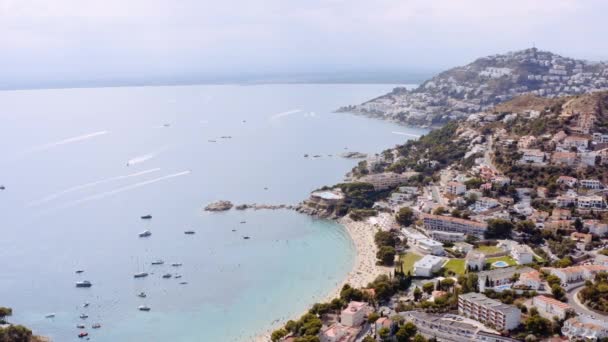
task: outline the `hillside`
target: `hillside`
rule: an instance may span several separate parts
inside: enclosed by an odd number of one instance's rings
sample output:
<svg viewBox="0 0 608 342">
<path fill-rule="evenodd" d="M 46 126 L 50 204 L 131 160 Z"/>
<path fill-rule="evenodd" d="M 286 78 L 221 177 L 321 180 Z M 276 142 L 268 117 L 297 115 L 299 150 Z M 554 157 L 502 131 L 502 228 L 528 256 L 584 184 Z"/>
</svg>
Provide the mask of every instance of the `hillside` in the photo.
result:
<svg viewBox="0 0 608 342">
<path fill-rule="evenodd" d="M 528 94 L 550 99 L 565 96 L 583 94 L 601 90 L 608 90 L 608 64 L 584 61 L 560 56 L 556 54 L 532 48 L 520 51 L 480 58 L 468 65 L 456 67 L 441 73 L 423 83 L 417 89 L 396 88 L 389 93 L 361 104 L 342 107 L 338 112 L 349 112 L 394 120 L 408 124 L 426 126 L 442 124 L 450 120 L 464 118 L 471 114 L 486 111 L 499 104 L 521 95 Z M 545 106 L 544 100 L 538 100 L 538 106 Z"/>
</svg>

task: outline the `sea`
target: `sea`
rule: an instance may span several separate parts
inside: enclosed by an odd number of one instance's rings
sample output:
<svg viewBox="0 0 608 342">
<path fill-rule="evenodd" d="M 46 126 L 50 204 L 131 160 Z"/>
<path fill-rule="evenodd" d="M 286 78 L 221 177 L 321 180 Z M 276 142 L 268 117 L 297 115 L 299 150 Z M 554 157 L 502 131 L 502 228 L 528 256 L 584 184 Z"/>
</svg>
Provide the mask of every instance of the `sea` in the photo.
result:
<svg viewBox="0 0 608 342">
<path fill-rule="evenodd" d="M 387 92 L 397 85 L 383 84 L 274 84 L 270 85 L 210 85 L 0 91 L 0 184 L 6 188 L 0 191 L 0 306 L 13 307 L 12 322 L 23 324 L 54 341 L 78 341 L 79 323 L 85 325 L 91 341 L 247 341 L 272 325 L 298 315 L 333 290 L 351 270 L 355 255 L 353 243 L 341 225 L 287 210 L 254 210 L 213 213 L 202 211 L 207 204 L 221 199 L 236 203 L 297 204 L 318 188 L 340 182 L 357 161 L 340 157 L 344 151 L 376 153 L 427 132 L 423 129 L 403 127 L 394 123 L 341 113 L 333 113 L 338 106 L 359 103 Z M 76 288 L 76 281 L 90 280 L 91 288 Z M 148 237 L 138 237 L 145 229 L 153 233 Z M 150 312 L 138 311 L 140 305 L 149 306 Z M 133 278 L 139 272 L 149 273 L 147 277 Z M 164 260 L 164 265 L 150 265 L 155 260 Z M 139 217 L 150 214 L 150 221 Z M 101 329 L 90 328 L 99 322 Z"/>
</svg>

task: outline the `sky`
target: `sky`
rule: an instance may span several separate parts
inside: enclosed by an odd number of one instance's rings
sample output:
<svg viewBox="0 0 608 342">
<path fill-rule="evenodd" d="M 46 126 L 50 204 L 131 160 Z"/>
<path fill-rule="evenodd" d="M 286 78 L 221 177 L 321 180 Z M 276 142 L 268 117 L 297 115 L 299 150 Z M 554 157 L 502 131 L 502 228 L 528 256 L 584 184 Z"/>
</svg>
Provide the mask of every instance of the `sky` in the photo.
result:
<svg viewBox="0 0 608 342">
<path fill-rule="evenodd" d="M 58 0 L 0 0 L 0 86 L 90 80 L 198 78 L 277 74 L 436 71 L 470 62 L 478 57 L 536 46 L 567 56 L 592 60 L 608 60 L 608 27 L 604 18 L 608 10 L 608 1 L 601 0 L 297 0 Z"/>
</svg>

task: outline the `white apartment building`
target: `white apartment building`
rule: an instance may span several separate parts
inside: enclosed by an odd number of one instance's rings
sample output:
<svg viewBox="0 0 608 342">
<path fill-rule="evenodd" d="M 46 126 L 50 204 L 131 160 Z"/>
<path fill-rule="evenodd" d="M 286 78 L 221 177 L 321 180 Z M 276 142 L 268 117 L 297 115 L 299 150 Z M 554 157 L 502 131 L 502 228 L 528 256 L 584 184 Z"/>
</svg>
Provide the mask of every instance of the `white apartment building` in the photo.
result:
<svg viewBox="0 0 608 342">
<path fill-rule="evenodd" d="M 443 242 L 453 242 L 451 243 L 457 242 L 461 242 L 465 240 L 466 239 L 465 234 L 461 233 L 435 230 L 433 231 L 429 231 L 429 233 L 432 239 Z"/>
<path fill-rule="evenodd" d="M 602 188 L 602 184 L 599 180 L 593 179 L 582 179 L 584 180 L 580 180 L 580 186 L 584 188 L 591 189 L 600 189 Z"/>
<path fill-rule="evenodd" d="M 513 258 L 519 265 L 523 265 L 528 264 L 533 262 L 533 255 L 532 251 L 529 246 L 525 245 L 521 245 L 517 245 L 512 247 L 510 253 Z"/>
<path fill-rule="evenodd" d="M 466 186 L 463 184 L 459 182 L 448 182 L 445 189 L 447 194 L 448 193 L 454 195 L 460 195 L 465 193 L 466 191 Z"/>
<path fill-rule="evenodd" d="M 581 282 L 587 280 L 592 280 L 595 275 L 599 273 L 608 271 L 608 266 L 598 265 L 582 265 L 580 266 L 574 266 L 563 268 L 542 268 L 542 270 L 545 270 L 554 275 L 558 277 L 562 282 L 562 284 L 569 284 Z"/>
<path fill-rule="evenodd" d="M 532 299 L 532 305 L 537 308 L 540 314 L 547 319 L 552 319 L 555 315 L 560 319 L 564 319 L 566 315 L 566 310 L 572 310 L 571 306 L 567 304 L 553 298 L 542 295 L 538 295 Z"/>
<path fill-rule="evenodd" d="M 438 215 L 422 214 L 421 216 L 426 230 L 433 231 L 441 231 L 461 233 L 475 236 L 482 239 L 484 238 L 484 234 L 487 229 L 487 224 L 479 222 L 464 219 Z"/>
<path fill-rule="evenodd" d="M 420 233 L 413 230 L 402 229 L 403 235 L 407 238 L 408 244 L 419 249 L 424 253 L 436 255 L 443 255 L 444 253 L 443 244 L 435 240 L 431 239 L 424 235 Z"/>
<path fill-rule="evenodd" d="M 585 220 L 583 223 L 585 228 L 589 229 L 589 233 L 596 235 L 601 237 L 608 233 L 608 223 L 602 223 L 597 220 Z"/>
<path fill-rule="evenodd" d="M 485 211 L 499 206 L 500 205 L 499 201 L 493 198 L 487 197 L 481 197 L 475 202 L 473 206 L 473 210 L 479 212 Z"/>
<path fill-rule="evenodd" d="M 573 147 L 577 148 L 579 151 L 583 151 L 587 149 L 589 143 L 589 139 L 584 137 L 576 136 L 568 136 L 563 140 L 559 147 L 563 149 L 567 150 Z"/>
<path fill-rule="evenodd" d="M 411 173 L 400 174 L 392 172 L 383 173 L 367 175 L 357 180 L 360 182 L 369 183 L 373 185 L 375 190 L 382 190 L 394 187 L 407 181 L 412 175 Z"/>
<path fill-rule="evenodd" d="M 470 271 L 482 271 L 484 267 L 485 263 L 485 254 L 481 252 L 473 250 L 471 250 L 466 254 L 465 261 L 465 268 Z"/>
<path fill-rule="evenodd" d="M 478 293 L 467 293 L 458 296 L 458 308 L 459 314 L 476 320 L 487 325 L 491 325 L 498 330 L 511 330 L 518 327 L 521 315 L 521 311 L 515 306 L 505 304 L 489 298 L 482 294 Z"/>
<path fill-rule="evenodd" d="M 601 196 L 594 195 L 592 196 L 579 196 L 577 199 L 577 208 L 582 209 L 604 209 L 606 206 L 606 204 L 603 197 Z"/>
<path fill-rule="evenodd" d="M 441 257 L 430 255 L 425 255 L 423 258 L 415 262 L 413 266 L 414 271 L 414 275 L 420 277 L 431 277 L 434 273 L 439 271 L 443 265 L 445 260 Z"/>
<path fill-rule="evenodd" d="M 362 324 L 368 311 L 368 307 L 367 303 L 361 302 L 351 301 L 345 309 L 341 313 L 340 320 L 341 318 L 341 324 L 345 326 L 353 327 L 358 326 Z"/>
<path fill-rule="evenodd" d="M 545 153 L 540 150 L 536 149 L 524 149 L 520 150 L 523 154 L 521 161 L 528 163 L 543 163 L 545 159 Z"/>
<path fill-rule="evenodd" d="M 580 338 L 591 341 L 596 341 L 608 337 L 608 322 L 601 319 L 596 319 L 586 315 L 579 315 L 579 316 L 571 318 L 565 321 L 561 332 L 570 340 L 575 340 Z"/>
<path fill-rule="evenodd" d="M 515 273 L 521 274 L 533 271 L 534 269 L 527 267 L 507 267 L 498 269 L 483 271 L 478 273 L 478 287 L 480 292 L 483 292 L 487 289 L 491 289 L 497 292 L 501 292 L 506 289 L 510 289 L 514 283 L 513 281 L 513 277 Z"/>
</svg>

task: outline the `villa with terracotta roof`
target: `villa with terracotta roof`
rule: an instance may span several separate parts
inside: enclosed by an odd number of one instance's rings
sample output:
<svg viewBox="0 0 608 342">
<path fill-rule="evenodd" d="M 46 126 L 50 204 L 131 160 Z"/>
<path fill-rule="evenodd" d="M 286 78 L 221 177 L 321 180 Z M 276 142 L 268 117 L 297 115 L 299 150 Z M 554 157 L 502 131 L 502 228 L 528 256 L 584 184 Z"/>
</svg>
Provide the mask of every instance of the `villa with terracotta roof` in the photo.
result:
<svg viewBox="0 0 608 342">
<path fill-rule="evenodd" d="M 579 266 L 574 266 L 563 268 L 558 268 L 546 267 L 542 269 L 558 277 L 562 282 L 562 284 L 571 284 L 593 279 L 594 276 L 599 273 L 608 271 L 608 266 L 598 265 L 583 265 Z"/>
<path fill-rule="evenodd" d="M 548 319 L 551 319 L 555 316 L 563 320 L 566 316 L 566 311 L 573 310 L 571 306 L 567 304 L 553 298 L 542 295 L 538 295 L 532 299 L 532 305 L 536 307 L 541 315 L 542 316 Z"/>
<path fill-rule="evenodd" d="M 578 181 L 578 179 L 573 177 L 567 176 L 563 176 L 563 175 L 559 177 L 558 178 L 556 182 L 558 184 L 562 184 L 572 187 L 576 185 Z"/>
<path fill-rule="evenodd" d="M 576 153 L 574 152 L 554 152 L 551 157 L 551 159 L 552 163 L 557 164 L 573 165 L 576 161 Z"/>
<path fill-rule="evenodd" d="M 579 339 L 581 338 L 585 340 L 596 341 L 608 337 L 608 322 L 600 319 L 596 319 L 585 315 L 579 315 L 579 316 L 571 318 L 565 321 L 562 329 L 562 333 L 571 340 Z"/>
<path fill-rule="evenodd" d="M 320 332 L 320 342 L 351 342 L 355 341 L 356 337 L 360 330 L 360 328 L 351 327 L 345 326 L 339 323 L 335 323 Z"/>
<path fill-rule="evenodd" d="M 532 289 L 536 290 L 540 288 L 542 281 L 540 274 L 537 270 L 530 271 L 521 273 L 517 282 L 513 286 L 517 288 Z"/>
</svg>

